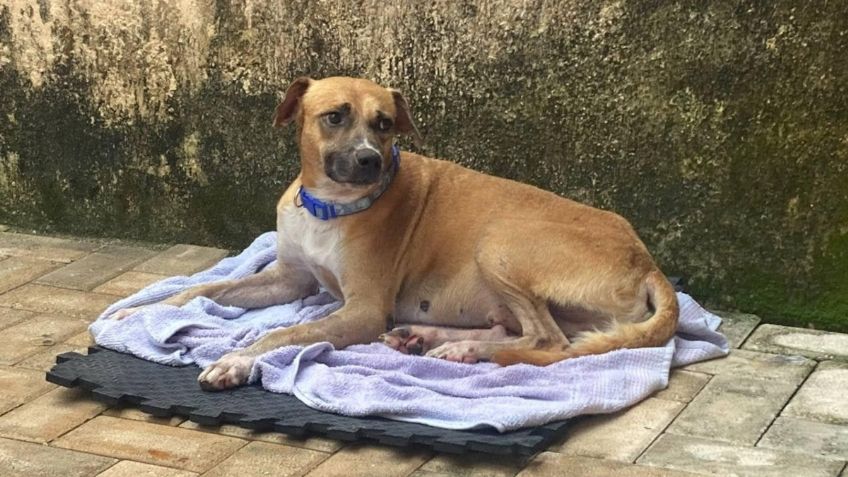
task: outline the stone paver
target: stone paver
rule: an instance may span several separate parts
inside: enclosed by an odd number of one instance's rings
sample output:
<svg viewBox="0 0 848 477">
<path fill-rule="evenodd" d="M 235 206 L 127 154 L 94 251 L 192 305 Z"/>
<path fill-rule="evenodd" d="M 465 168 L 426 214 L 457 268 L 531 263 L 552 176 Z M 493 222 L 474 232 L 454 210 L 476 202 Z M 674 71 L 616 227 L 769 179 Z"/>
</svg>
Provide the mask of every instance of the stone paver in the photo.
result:
<svg viewBox="0 0 848 477">
<path fill-rule="evenodd" d="M 701 438 L 669 434 L 663 434 L 637 462 L 642 464 L 717 476 L 762 477 L 785 477 L 789 476 L 818 477 L 834 477 L 842 467 L 842 462 L 811 457 L 803 454 L 771 449 L 737 446 L 730 444 Z"/>
<path fill-rule="evenodd" d="M 153 283 L 169 277 L 165 275 L 144 272 L 130 271 L 118 276 L 94 289 L 93 292 L 124 297 L 128 296 Z"/>
<path fill-rule="evenodd" d="M 0 255 L 21 256 L 35 258 L 55 262 L 67 263 L 80 258 L 102 246 L 98 243 L 92 242 L 22 234 L 4 232 L 0 232 Z"/>
<path fill-rule="evenodd" d="M 848 363 L 832 362 L 821 362 L 814 372 L 803 385 L 783 411 L 782 415 L 808 418 L 828 423 L 848 425 Z"/>
<path fill-rule="evenodd" d="M 523 471 L 519 473 L 518 477 L 614 477 L 695 477 L 691 473 L 617 462 L 577 456 L 567 456 L 550 452 L 544 452 L 536 457 Z"/>
<path fill-rule="evenodd" d="M 488 455 L 469 454 L 459 455 L 440 454 L 435 456 L 419 468 L 413 475 L 446 475 L 456 477 L 511 477 L 521 470 L 521 461 L 513 457 L 503 457 Z"/>
<path fill-rule="evenodd" d="M 4 477 L 90 477 L 116 463 L 114 459 L 30 443 L 0 438 L 0 474 Z"/>
<path fill-rule="evenodd" d="M 203 427 L 179 417 L 162 420 L 132 408 L 107 410 L 82 392 L 57 388 L 44 380 L 44 371 L 53 366 L 56 353 L 85 350 L 92 342 L 85 326 L 111 303 L 167 276 L 190 274 L 211 266 L 228 253 L 218 249 L 181 245 L 166 250 L 24 235 L 0 232 L 0 476 L 13 475 L 172 477 L 234 475 L 241 477 L 256 475 L 464 477 L 539 476 L 679 476 L 696 474 L 811 477 L 840 474 L 848 457 L 848 362 L 848 335 L 765 325 L 754 330 L 760 320 L 752 314 L 718 312 L 724 319 L 721 329 L 735 348 L 728 357 L 673 370 L 668 387 L 630 409 L 615 414 L 582 418 L 569 430 L 571 435 L 528 463 L 506 456 L 432 454 L 426 451 L 367 445 L 348 445 L 326 438 L 297 439 L 275 432 L 256 432 L 235 426 Z"/>
<path fill-rule="evenodd" d="M 188 429 L 192 429 L 251 440 L 262 441 L 272 443 L 282 444 L 287 446 L 300 447 L 328 453 L 332 453 L 341 448 L 343 444 L 335 440 L 319 437 L 300 438 L 289 436 L 276 432 L 258 432 L 238 426 L 233 425 L 211 426 L 202 426 L 191 421 L 186 421 L 179 426 Z"/>
<path fill-rule="evenodd" d="M 68 352 L 76 352 L 82 354 L 86 354 L 88 346 L 73 345 L 66 343 L 61 343 L 56 345 L 46 348 L 41 352 L 34 354 L 19 362 L 14 366 L 35 370 L 39 370 L 45 372 L 50 370 L 56 363 L 56 356 Z"/>
<path fill-rule="evenodd" d="M 22 404 L 39 396 L 47 392 L 56 387 L 55 385 L 46 381 L 42 372 L 5 366 L 0 366 L 0 403 L 5 403 L 5 408 L 1 411 L 6 411 L 12 407 Z"/>
<path fill-rule="evenodd" d="M 20 405 L 21 404 L 12 400 L 0 398 L 0 415 Z"/>
<path fill-rule="evenodd" d="M 59 267 L 61 264 L 29 257 L 13 257 L 0 261 L 0 294 L 26 283 L 41 276 L 46 273 Z"/>
<path fill-rule="evenodd" d="M 116 464 L 105 471 L 97 475 L 97 477 L 193 477 L 198 475 L 197 473 L 181 470 L 130 461 L 121 461 Z"/>
<path fill-rule="evenodd" d="M 61 342 L 85 329 L 88 323 L 84 319 L 67 317 L 56 315 L 38 315 L 11 326 L 2 331 L 2 339 L 0 339 L 0 364 L 13 364 L 29 356 Z"/>
<path fill-rule="evenodd" d="M 105 411 L 102 415 L 113 417 L 134 420 L 170 426 L 178 426 L 184 422 L 185 422 L 185 418 L 178 416 L 173 416 L 169 418 L 157 417 L 134 408 L 112 408 Z"/>
<path fill-rule="evenodd" d="M 583 417 L 570 427 L 563 443 L 557 446 L 552 446 L 549 450 L 569 455 L 575 455 L 627 462 L 633 462 L 668 425 L 685 405 L 679 402 L 650 398 L 630 408 L 615 414 Z"/>
<path fill-rule="evenodd" d="M 12 308 L 0 307 L 0 330 L 7 328 L 24 320 L 36 315 L 35 312 L 24 310 L 17 310 Z"/>
<path fill-rule="evenodd" d="M 772 425 L 757 445 L 761 447 L 790 450 L 824 458 L 833 458 L 841 460 L 848 460 L 848 426 L 830 424 L 788 417 L 780 417 Z"/>
<path fill-rule="evenodd" d="M 672 400 L 685 403 L 691 401 L 710 379 L 710 375 L 677 369 L 676 369 L 671 371 L 668 387 L 655 393 L 653 397 L 660 399 Z"/>
<path fill-rule="evenodd" d="M 395 477 L 402 477 L 406 476 L 423 464 L 430 456 L 427 452 L 387 447 L 364 445 L 351 445 L 340 450 L 306 475 L 310 477 L 370 477 L 374 476 Z"/>
<path fill-rule="evenodd" d="M 86 330 L 72 336 L 61 343 L 47 347 L 38 353 L 34 354 L 19 362 L 14 366 L 45 371 L 49 371 L 56 363 L 56 357 L 61 354 L 69 352 L 74 352 L 82 354 L 87 354 L 88 348 L 94 344 L 91 334 Z"/>
<path fill-rule="evenodd" d="M 789 399 L 797 387 L 795 383 L 787 382 L 724 375 L 714 377 L 680 415 L 668 429 L 668 432 L 696 436 L 743 445 L 754 445 L 765 430 Z"/>
<path fill-rule="evenodd" d="M 725 335 L 729 343 L 732 348 L 738 348 L 758 325 L 761 321 L 759 317 L 755 315 L 745 313 L 721 311 L 713 312 L 722 318 L 722 323 L 718 330 Z"/>
<path fill-rule="evenodd" d="M 812 360 L 799 356 L 787 356 L 743 350 L 732 350 L 726 358 L 715 359 L 686 366 L 684 370 L 699 372 L 714 375 L 720 375 L 744 377 L 751 377 L 759 379 L 769 379 L 795 383 L 799 383 L 808 376 L 817 363 Z"/>
<path fill-rule="evenodd" d="M 64 341 L 64 343 L 75 346 L 86 347 L 94 345 L 94 341 L 89 331 L 86 328 L 86 330 L 72 336 Z"/>
<path fill-rule="evenodd" d="M 758 351 L 786 354 L 797 354 L 819 360 L 834 360 L 848 361 L 848 334 L 838 333 L 766 324 L 757 328 L 756 330 L 746 342 L 743 348 Z"/>
<path fill-rule="evenodd" d="M 38 398 L 0 416 L 0 436 L 23 440 L 38 442 L 48 442 L 83 423 L 101 412 L 106 407 L 95 401 L 91 400 L 89 395 L 81 390 L 61 388 L 57 388 Z"/>
<path fill-rule="evenodd" d="M 330 456 L 327 454 L 305 449 L 285 446 L 263 442 L 252 442 L 203 475 L 206 477 L 219 477 L 232 476 L 249 477 L 260 476 L 293 477 L 302 475 Z"/>
<path fill-rule="evenodd" d="M 105 416 L 99 416 L 64 435 L 54 442 L 56 446 L 64 448 L 124 459 L 200 472 L 208 470 L 246 444 L 245 440 L 173 427 Z"/>
<path fill-rule="evenodd" d="M 96 287 L 130 269 L 135 265 L 153 256 L 155 252 L 146 248 L 110 245 L 43 276 L 35 281 L 35 283 L 60 287 L 89 291 Z"/>
<path fill-rule="evenodd" d="M 106 307 L 116 301 L 114 296 L 35 284 L 30 283 L 0 295 L 0 306 L 49 313 L 54 313 L 80 317 L 93 321 Z"/>
<path fill-rule="evenodd" d="M 210 267 L 226 256 L 229 252 L 221 249 L 180 244 L 176 245 L 135 267 L 136 271 L 159 274 L 168 276 L 192 274 Z"/>
</svg>

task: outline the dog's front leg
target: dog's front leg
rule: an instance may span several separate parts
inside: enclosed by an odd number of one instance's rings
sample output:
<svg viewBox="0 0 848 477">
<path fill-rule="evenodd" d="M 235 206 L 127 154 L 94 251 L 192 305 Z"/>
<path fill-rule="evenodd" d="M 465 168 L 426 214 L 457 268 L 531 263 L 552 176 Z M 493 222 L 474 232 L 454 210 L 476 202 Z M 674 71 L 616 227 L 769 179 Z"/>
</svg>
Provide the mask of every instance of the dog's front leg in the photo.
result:
<svg viewBox="0 0 848 477">
<path fill-rule="evenodd" d="M 338 311 L 320 320 L 270 332 L 249 347 L 226 354 L 203 371 L 197 379 L 204 390 L 219 390 L 231 388 L 246 383 L 256 358 L 267 352 L 283 346 L 292 345 L 305 345 L 329 340 L 337 350 L 353 344 L 361 344 L 373 342 L 385 329 L 387 316 L 390 311 L 388 304 L 382 305 L 378 302 L 349 302 Z"/>
<path fill-rule="evenodd" d="M 235 306 L 245 308 L 258 308 L 290 302 L 317 292 L 317 281 L 310 273 L 299 268 L 287 266 L 279 262 L 256 274 L 239 279 L 227 280 L 194 286 L 163 301 L 161 303 L 180 307 L 198 296 L 208 297 L 222 306 Z M 141 307 L 120 309 L 110 317 L 118 320 L 123 319 L 137 312 Z"/>
</svg>

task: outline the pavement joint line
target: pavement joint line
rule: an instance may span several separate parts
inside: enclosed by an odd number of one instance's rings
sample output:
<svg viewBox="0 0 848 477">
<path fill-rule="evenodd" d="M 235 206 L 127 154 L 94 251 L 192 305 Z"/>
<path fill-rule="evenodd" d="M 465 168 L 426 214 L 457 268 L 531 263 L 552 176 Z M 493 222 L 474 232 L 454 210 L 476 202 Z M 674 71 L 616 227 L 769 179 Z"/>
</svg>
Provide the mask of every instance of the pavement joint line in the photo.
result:
<svg viewBox="0 0 848 477">
<path fill-rule="evenodd" d="M 93 290 L 88 290 L 76 288 L 72 288 L 68 286 L 64 286 L 59 284 L 54 284 L 40 283 L 36 282 L 37 278 L 25 284 L 30 284 L 38 286 L 46 287 L 59 288 L 64 290 L 68 290 L 85 293 L 91 293 L 104 296 L 111 297 L 115 295 L 106 294 L 98 292 L 94 292 Z M 116 277 L 113 277 L 105 281 L 108 281 Z"/>
<path fill-rule="evenodd" d="M 27 403 L 19 403 L 17 404 L 16 404 L 12 407 L 8 409 L 4 412 L 0 413 L 0 417 L 1 416 L 5 415 L 21 407 Z M 40 396 L 36 396 L 31 399 L 32 400 L 36 399 L 42 395 L 38 395 Z M 27 368 L 22 368 L 25 369 L 29 369 Z"/>
<path fill-rule="evenodd" d="M 668 423 L 650 442 L 630 463 L 636 465 L 637 461 L 648 451 L 661 436 L 666 434 L 667 430 L 698 396 L 700 395 L 713 379 L 714 375 L 703 373 L 707 375 L 708 379 L 696 394 L 687 402 L 684 405 L 674 416 Z"/>
<path fill-rule="evenodd" d="M 109 470 L 117 465 L 126 459 L 115 459 L 115 462 L 110 465 L 102 470 L 103 471 L 98 472 L 94 477 L 96 477 L 100 475 L 109 471 Z"/>
<path fill-rule="evenodd" d="M 59 435 L 48 441 L 48 445 L 55 448 L 52 444 L 58 439 L 59 439 L 67 434 L 72 431 L 75 430 L 85 424 L 97 417 L 103 415 L 104 411 L 109 409 L 108 407 L 96 415 L 87 418 L 82 422 L 70 429 L 66 430 Z M 86 396 L 88 400 L 94 402 L 87 393 Z"/>
<path fill-rule="evenodd" d="M 740 348 L 738 351 L 745 351 L 753 353 L 775 356 L 794 357 L 805 359 L 816 363 L 808 374 L 804 377 L 803 381 L 806 381 L 807 377 L 817 368 L 820 362 L 813 358 L 806 357 L 799 354 L 776 353 L 774 352 L 751 350 L 745 350 Z M 753 375 L 745 377 L 747 378 L 760 381 L 774 381 L 774 378 L 761 377 L 757 375 Z M 698 362 L 693 364 L 698 364 L 714 360 L 719 360 L 727 358 L 731 355 L 729 354 L 726 356 L 720 357 Z M 696 371 L 702 374 L 706 374 L 710 376 L 716 376 L 719 374 L 711 374 L 705 371 Z M 833 360 L 824 360 L 828 362 Z M 732 351 L 736 349 L 731 349 Z"/>
<path fill-rule="evenodd" d="M 301 475 L 304 476 L 308 475 L 310 473 L 320 465 L 325 462 L 345 447 L 340 447 L 340 448 L 331 453 L 324 453 L 325 455 L 321 460 L 317 462 L 302 473 Z"/>
<path fill-rule="evenodd" d="M 46 270 L 42 273 L 26 282 L 20 284 L 2 292 L 0 296 L 13 291 L 26 285 L 30 284 L 34 284 L 39 285 L 36 281 L 44 276 L 57 270 L 74 262 L 74 259 L 69 262 L 59 262 L 51 260 L 44 260 L 58 266 L 56 269 Z M 81 290 L 74 289 L 73 290 L 79 291 Z M 10 256 L 5 258 L 11 258 Z M 32 311 L 31 309 L 26 311 Z"/>
<path fill-rule="evenodd" d="M 16 404 L 4 412 L 0 413 L 0 416 L 7 414 L 18 408 L 43 396 L 52 391 L 58 387 L 57 385 L 54 385 L 39 394 L 31 396 L 29 398 L 27 401 Z M 36 371 L 29 368 L 20 367 L 14 366 L 5 366 L 8 367 L 14 367 L 18 369 L 22 369 L 30 371 Z"/>
<path fill-rule="evenodd" d="M 326 454 L 330 457 L 350 443 L 345 442 L 338 448 L 332 451 L 319 450 L 313 448 L 286 443 L 268 441 L 260 439 L 248 437 L 244 437 L 221 433 L 217 430 L 224 425 L 231 425 L 245 430 L 254 431 L 251 429 L 241 427 L 235 424 L 224 424 L 216 426 L 201 426 L 189 429 L 197 432 L 201 432 L 215 435 L 231 437 L 248 440 L 250 442 L 262 442 L 281 445 L 298 449 L 303 449 Z M 292 437 L 284 433 L 272 430 L 266 431 L 255 431 L 259 433 L 269 433 L 278 434 L 287 437 Z M 121 416 L 106 416 L 135 422 L 139 422 L 139 420 Z M 128 407 L 124 408 L 116 407 L 102 411 L 126 409 L 137 409 L 137 407 Z M 189 417 L 183 423 L 190 422 L 194 423 Z M 182 428 L 179 424 L 177 427 Z"/>
<path fill-rule="evenodd" d="M 758 328 L 764 324 L 762 318 L 757 315 L 760 319 L 760 323 L 759 321 L 744 338 L 743 340 L 738 343 L 736 347 L 730 349 L 743 349 L 744 346 L 755 333 Z"/>
<path fill-rule="evenodd" d="M 31 284 L 36 284 L 33 282 L 45 274 L 50 273 L 52 270 L 44 273 L 44 274 L 34 278 L 33 279 L 8 289 L 1 293 L 0 292 L 0 296 L 7 294 L 24 286 Z M 2 307 L 4 308 L 17 309 L 12 307 Z M 30 310 L 26 309 L 26 311 L 36 311 L 34 310 Z M 16 308 L 18 309 L 22 309 L 24 308 Z"/>
<path fill-rule="evenodd" d="M 816 365 L 810 369 L 810 370 L 787 399 L 775 416 L 761 433 L 752 446 L 757 447 L 765 435 L 770 429 L 782 414 L 784 410 L 809 379 L 819 366 L 820 362 L 816 362 Z"/>
<path fill-rule="evenodd" d="M 28 285 L 33 285 L 43 287 L 56 288 L 64 290 L 67 290 L 84 293 L 90 293 L 106 297 L 114 297 L 117 295 L 113 295 L 87 290 L 52 284 L 36 283 L 34 278 L 34 280 L 23 284 L 19 286 L 9 290 L 0 295 L 5 294 L 23 286 Z M 34 311 L 39 312 L 38 310 L 24 309 L 28 311 Z M 21 309 L 25 308 L 18 308 Z"/>
<path fill-rule="evenodd" d="M 22 323 L 32 317 L 23 317 L 15 321 L 6 324 L 2 326 L 0 326 L 0 331 L 6 330 L 6 329 L 17 325 Z M 15 310 L 14 308 L 4 307 L 0 307 L 0 311 L 4 310 Z M 27 311 L 29 310 L 24 310 Z"/>
<path fill-rule="evenodd" d="M 150 462 L 141 461 L 130 458 L 128 459 L 105 454 L 100 454 L 93 452 L 79 450 L 71 448 L 55 446 L 53 444 L 58 438 L 58 437 L 47 444 L 50 448 L 60 449 L 114 459 L 119 461 L 128 460 L 145 464 L 150 464 Z M 229 436 L 225 436 L 244 442 L 241 446 L 236 449 L 230 454 L 226 455 L 224 458 L 217 461 L 204 472 L 195 472 L 202 475 L 218 465 L 250 443 L 250 441 L 241 438 Z M 177 467 L 172 464 L 164 462 L 161 462 L 154 465 L 185 471 L 185 468 Z M 103 414 L 101 413 L 89 419 L 86 423 Z M 63 434 L 64 435 L 68 434 L 70 430 Z M 79 428 L 81 426 L 78 426 L 71 430 Z M 141 422 L 139 421 L 129 420 L 135 422 Z M 30 441 L 23 441 L 33 443 Z"/>
<path fill-rule="evenodd" d="M 242 441 L 242 445 L 235 449 L 230 453 L 224 456 L 215 462 L 205 471 L 199 474 L 205 474 L 207 473 L 219 465 L 251 443 L 250 440 L 237 437 L 232 438 Z M 232 437 L 231 435 L 226 437 Z"/>
<path fill-rule="evenodd" d="M 408 473 L 406 475 L 407 477 L 418 471 L 420 469 L 436 456 L 438 454 L 433 454 L 428 458 L 424 460 L 417 467 L 413 469 Z"/>
<path fill-rule="evenodd" d="M 22 362 L 38 354 L 46 351 L 53 346 L 61 344 L 64 344 L 64 340 L 63 342 L 58 342 L 53 345 L 45 346 L 44 349 L 37 349 L 33 352 L 31 352 L 12 363 L 11 366 L 20 368 L 25 369 L 30 369 L 23 366 L 19 366 Z"/>
</svg>

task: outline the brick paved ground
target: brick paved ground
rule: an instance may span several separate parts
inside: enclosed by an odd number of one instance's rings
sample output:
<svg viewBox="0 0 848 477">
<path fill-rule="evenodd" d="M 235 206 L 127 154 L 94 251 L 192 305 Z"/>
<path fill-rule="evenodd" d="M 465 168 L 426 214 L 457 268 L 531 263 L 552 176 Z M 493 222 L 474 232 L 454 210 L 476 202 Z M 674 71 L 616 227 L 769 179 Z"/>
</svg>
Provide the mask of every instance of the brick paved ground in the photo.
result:
<svg viewBox="0 0 848 477">
<path fill-rule="evenodd" d="M 43 380 L 57 353 L 83 350 L 91 343 L 85 327 L 107 304 L 167 275 L 192 273 L 210 265 L 225 255 L 223 250 L 183 245 L 171 248 L 37 236 L 6 232 L 0 230 L 0 476 L 221 476 L 228 475 L 331 476 L 585 476 L 589 475 L 678 476 L 698 474 L 769 476 L 848 476 L 848 335 L 766 325 L 753 315 L 727 314 L 724 329 L 735 347 L 729 358 L 698 364 L 674 371 L 669 388 L 622 413 L 581 419 L 566 438 L 527 463 L 489 456 L 461 457 L 375 446 L 345 445 L 324 438 L 294 439 L 275 433 L 255 433 L 235 427 L 205 428 L 179 418 L 155 419 L 135 410 L 110 410 L 77 391 L 57 387 Z"/>
</svg>

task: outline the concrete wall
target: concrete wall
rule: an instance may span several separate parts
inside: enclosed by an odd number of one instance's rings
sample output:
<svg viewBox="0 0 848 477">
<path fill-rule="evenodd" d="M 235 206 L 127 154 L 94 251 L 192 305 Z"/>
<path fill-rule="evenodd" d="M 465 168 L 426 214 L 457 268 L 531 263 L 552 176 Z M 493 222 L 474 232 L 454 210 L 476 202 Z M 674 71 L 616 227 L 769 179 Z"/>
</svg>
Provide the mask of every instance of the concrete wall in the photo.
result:
<svg viewBox="0 0 848 477">
<path fill-rule="evenodd" d="M 848 55 L 848 1 L 546 1 L 540 0 L 424 1 L 0 0 L 0 222 L 52 231 L 241 247 L 257 234 L 273 227 L 273 203 L 297 169 L 292 131 L 278 132 L 269 127 L 272 110 L 288 82 L 297 75 L 362 75 L 407 92 L 431 155 L 453 159 L 477 169 L 528 182 L 622 214 L 632 220 L 667 272 L 688 275 L 694 293 L 715 303 L 761 313 L 767 320 L 848 330 Z"/>
</svg>

